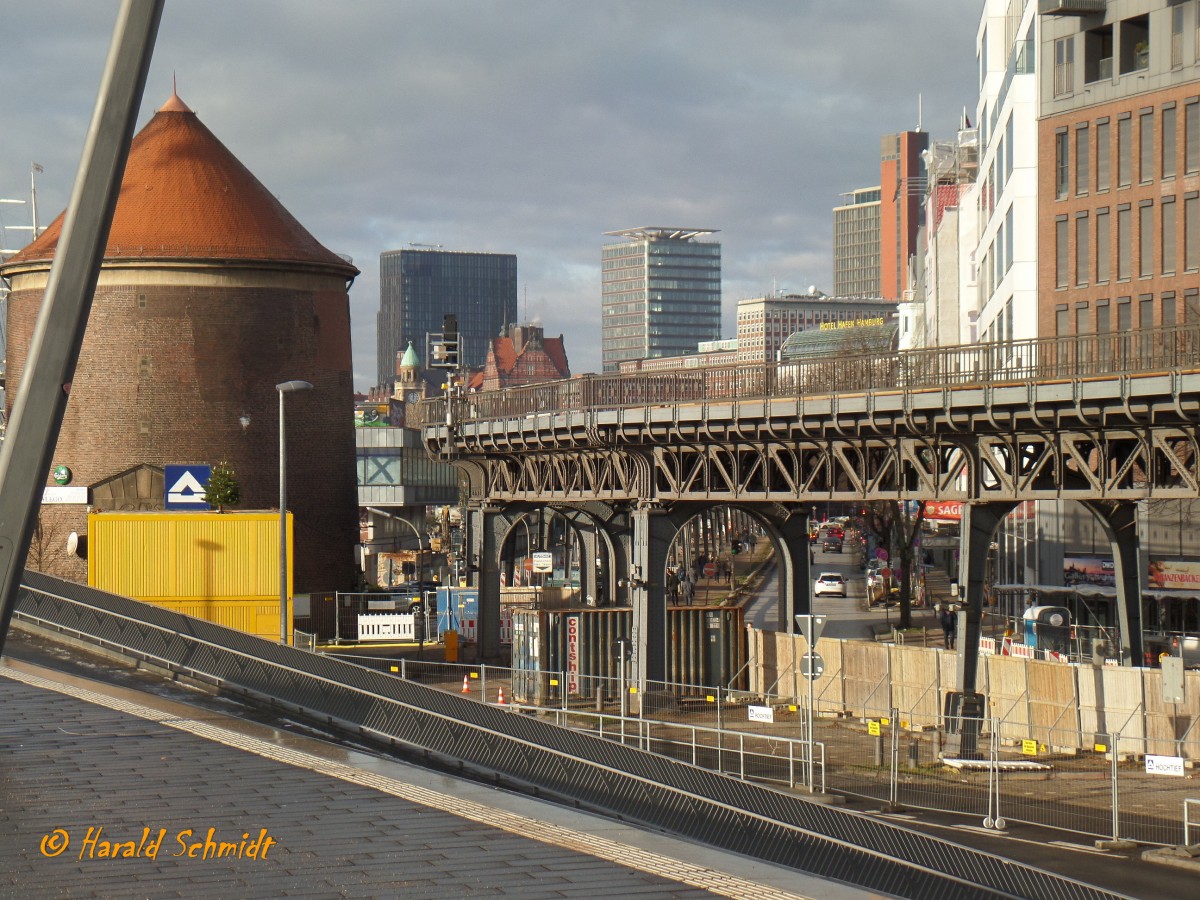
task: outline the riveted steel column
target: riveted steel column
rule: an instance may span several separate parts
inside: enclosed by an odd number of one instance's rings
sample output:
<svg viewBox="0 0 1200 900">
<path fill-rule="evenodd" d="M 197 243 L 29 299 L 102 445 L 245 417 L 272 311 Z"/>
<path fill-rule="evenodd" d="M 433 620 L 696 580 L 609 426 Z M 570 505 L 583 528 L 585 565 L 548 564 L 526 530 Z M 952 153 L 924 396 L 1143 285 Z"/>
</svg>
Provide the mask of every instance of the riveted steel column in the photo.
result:
<svg viewBox="0 0 1200 900">
<path fill-rule="evenodd" d="M 959 704 L 951 714 L 962 717 L 957 720 L 957 733 L 948 745 L 947 752 L 971 759 L 978 751 L 978 741 L 984 709 L 972 705 L 977 693 L 983 602 L 986 590 L 987 560 L 993 538 L 1001 521 L 1016 506 L 1016 502 L 1006 502 L 963 504 L 960 555 L 960 584 L 965 587 L 964 610 L 958 617 L 956 686 Z"/>
<path fill-rule="evenodd" d="M 631 564 L 626 579 L 633 609 L 634 680 L 640 690 L 644 692 L 647 682 L 665 682 L 667 671 L 666 639 L 667 635 L 667 621 L 664 585 L 667 555 L 675 530 L 672 520 L 663 510 L 653 507 L 639 506 L 632 511 L 632 547 Z"/>
<path fill-rule="evenodd" d="M 487 661 L 500 659 L 500 532 L 504 525 L 499 514 L 500 508 L 486 505 L 479 505 L 469 508 L 470 530 L 470 552 L 469 561 L 474 570 L 470 572 L 472 585 L 478 589 L 477 646 L 481 659 Z"/>
<path fill-rule="evenodd" d="M 579 557 L 580 589 L 584 602 L 590 606 L 599 605 L 597 566 L 599 559 L 599 542 L 596 526 L 590 521 L 580 522 L 576 521 L 572 524 L 579 541 Z M 565 574 L 570 578 L 570 572 Z"/>
<path fill-rule="evenodd" d="M 778 615 L 777 630 L 791 634 L 796 632 L 795 615 L 800 614 L 811 614 L 813 610 L 811 559 L 811 547 L 809 539 L 810 516 L 807 510 L 796 512 L 783 522 L 779 529 L 781 541 Z"/>
<path fill-rule="evenodd" d="M 983 602 L 986 590 L 986 563 L 991 544 L 1001 521 L 1017 504 L 1013 502 L 1006 502 L 964 504 L 961 526 L 960 565 L 960 584 L 964 589 L 965 630 L 957 635 L 958 657 L 956 686 L 958 691 L 968 693 L 976 692 L 982 619 Z"/>
<path fill-rule="evenodd" d="M 6 636 L 44 486 L 61 427 L 69 386 L 74 374 L 111 225 L 162 12 L 163 0 L 125 0 L 119 10 L 96 102 L 56 252 L 0 458 L 0 648 Z"/>
<path fill-rule="evenodd" d="M 1142 616 L 1142 601 L 1143 579 L 1149 567 L 1141 546 L 1138 525 L 1138 504 L 1130 502 L 1084 501 L 1084 505 L 1092 511 L 1100 521 L 1110 542 L 1114 563 L 1114 571 L 1117 593 L 1117 606 L 1121 636 L 1121 663 L 1127 666 L 1139 666 L 1144 664 L 1144 646 Z"/>
</svg>

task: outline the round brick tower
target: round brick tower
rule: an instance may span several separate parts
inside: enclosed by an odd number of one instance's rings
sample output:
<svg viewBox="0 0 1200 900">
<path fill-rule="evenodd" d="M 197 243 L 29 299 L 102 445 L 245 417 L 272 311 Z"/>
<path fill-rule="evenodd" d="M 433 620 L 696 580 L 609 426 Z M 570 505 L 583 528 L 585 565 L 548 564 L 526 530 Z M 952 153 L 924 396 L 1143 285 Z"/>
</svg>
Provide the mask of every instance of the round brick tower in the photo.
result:
<svg viewBox="0 0 1200 900">
<path fill-rule="evenodd" d="M 227 463 L 241 486 L 241 509 L 278 509 L 279 397 L 275 385 L 290 380 L 310 381 L 316 389 L 286 396 L 288 504 L 294 515 L 294 591 L 349 590 L 357 581 L 358 526 L 348 286 L 359 270 L 318 243 L 176 96 L 172 96 L 133 141 L 54 460 L 71 471 L 70 485 L 89 487 L 89 503 L 100 509 L 163 509 L 163 466 Z M 10 284 L 7 371 L 10 398 L 18 389 L 62 224 L 62 215 L 40 237 L 0 267 Z M 84 581 L 87 563 L 66 551 L 66 535 L 86 532 L 86 506 L 48 503 L 42 505 L 41 534 L 30 551 L 30 566 Z"/>
</svg>

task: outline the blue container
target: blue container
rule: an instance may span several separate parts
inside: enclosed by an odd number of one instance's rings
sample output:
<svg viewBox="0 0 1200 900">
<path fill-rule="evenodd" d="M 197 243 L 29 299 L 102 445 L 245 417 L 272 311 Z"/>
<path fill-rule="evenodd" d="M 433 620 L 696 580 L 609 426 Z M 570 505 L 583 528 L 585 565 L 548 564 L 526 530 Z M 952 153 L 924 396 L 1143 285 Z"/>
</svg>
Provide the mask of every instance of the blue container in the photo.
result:
<svg viewBox="0 0 1200 900">
<path fill-rule="evenodd" d="M 479 593 L 477 588 L 442 587 L 436 591 L 437 615 L 437 628 L 439 636 L 449 631 L 456 631 L 466 640 L 471 641 L 476 639 L 479 607 Z"/>
</svg>

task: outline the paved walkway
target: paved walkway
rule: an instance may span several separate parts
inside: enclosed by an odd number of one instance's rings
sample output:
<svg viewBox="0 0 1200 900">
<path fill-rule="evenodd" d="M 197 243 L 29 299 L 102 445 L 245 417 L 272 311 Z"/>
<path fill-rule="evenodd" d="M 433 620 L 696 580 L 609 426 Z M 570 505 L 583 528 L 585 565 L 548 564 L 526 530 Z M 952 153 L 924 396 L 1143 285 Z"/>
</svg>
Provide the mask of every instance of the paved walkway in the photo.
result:
<svg viewBox="0 0 1200 900">
<path fill-rule="evenodd" d="M 0 897 L 431 897 L 510 896 L 519 898 L 643 896 L 647 897 L 846 898 L 867 896 L 861 891 L 589 815 L 157 696 L 8 659 L 0 669 L 0 689 L 7 714 L 0 732 L 6 765 L 0 777 Z"/>
</svg>

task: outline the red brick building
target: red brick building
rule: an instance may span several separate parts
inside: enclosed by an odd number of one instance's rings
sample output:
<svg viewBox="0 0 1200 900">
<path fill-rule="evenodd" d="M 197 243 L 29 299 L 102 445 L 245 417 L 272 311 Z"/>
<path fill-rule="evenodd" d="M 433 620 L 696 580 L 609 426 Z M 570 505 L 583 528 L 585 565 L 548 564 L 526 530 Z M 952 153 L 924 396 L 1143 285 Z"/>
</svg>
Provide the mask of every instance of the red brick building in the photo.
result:
<svg viewBox="0 0 1200 900">
<path fill-rule="evenodd" d="M 1200 14 L 1195 6 L 1155 0 L 1135 6 L 1110 1 L 1104 14 L 1043 16 L 1041 44 L 1041 110 L 1038 141 L 1039 335 L 1121 333 L 1200 320 L 1200 70 Z"/>
<path fill-rule="evenodd" d="M 922 214 L 922 204 L 926 188 L 926 174 L 921 154 L 929 145 L 929 135 L 922 131 L 909 131 L 884 136 L 881 141 L 881 167 L 879 225 L 880 243 L 880 297 L 896 302 L 902 300 L 909 285 L 909 263 L 917 248 L 917 236 Z"/>
<path fill-rule="evenodd" d="M 175 95 L 134 138 L 53 463 L 70 469 L 70 485 L 88 487 L 88 503 L 98 509 L 162 509 L 164 465 L 229 463 L 240 483 L 243 509 L 278 508 L 279 382 L 310 381 L 316 388 L 287 398 L 288 500 L 295 519 L 295 591 L 349 589 L 356 581 L 357 509 L 348 286 L 358 273 L 352 264 L 320 245 Z M 39 237 L 0 268 L 11 284 L 7 356 L 10 401 L 20 380 L 62 226 L 62 215 Z M 86 532 L 86 505 L 42 504 L 43 533 L 53 535 L 40 568 L 80 580 L 86 577 L 86 562 L 65 552 L 65 535 Z"/>
<path fill-rule="evenodd" d="M 481 390 L 494 390 L 538 383 L 571 377 L 562 335 L 556 338 L 546 338 L 540 325 L 508 325 L 503 336 L 491 339 L 482 376 L 477 382 Z"/>
</svg>

